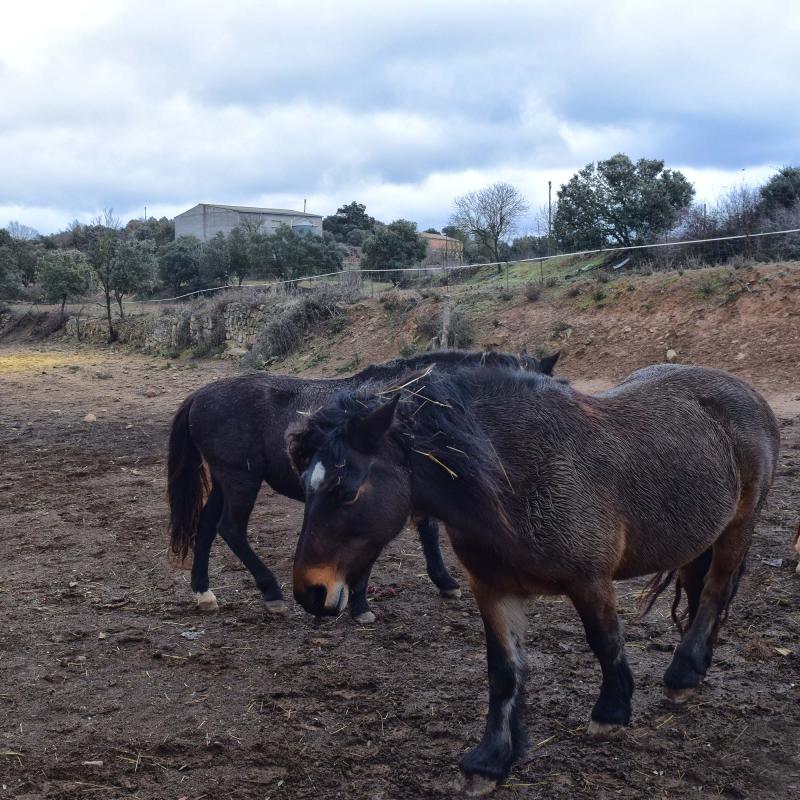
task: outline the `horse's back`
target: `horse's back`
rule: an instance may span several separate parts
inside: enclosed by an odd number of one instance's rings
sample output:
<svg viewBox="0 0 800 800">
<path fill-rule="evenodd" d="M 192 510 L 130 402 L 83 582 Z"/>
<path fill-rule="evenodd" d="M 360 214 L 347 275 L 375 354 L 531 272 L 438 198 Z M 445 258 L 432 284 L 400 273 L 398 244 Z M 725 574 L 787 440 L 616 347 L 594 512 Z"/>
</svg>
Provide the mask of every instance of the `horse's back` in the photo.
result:
<svg viewBox="0 0 800 800">
<path fill-rule="evenodd" d="M 672 399 L 676 402 L 695 402 L 722 427 L 729 439 L 742 483 L 753 486 L 762 502 L 772 482 L 777 465 L 780 443 L 779 425 L 773 411 L 764 397 L 745 381 L 723 370 L 685 365 L 659 364 L 637 370 L 616 387 L 602 394 L 605 398 L 621 400 L 643 392 L 658 397 L 660 401 Z"/>
</svg>

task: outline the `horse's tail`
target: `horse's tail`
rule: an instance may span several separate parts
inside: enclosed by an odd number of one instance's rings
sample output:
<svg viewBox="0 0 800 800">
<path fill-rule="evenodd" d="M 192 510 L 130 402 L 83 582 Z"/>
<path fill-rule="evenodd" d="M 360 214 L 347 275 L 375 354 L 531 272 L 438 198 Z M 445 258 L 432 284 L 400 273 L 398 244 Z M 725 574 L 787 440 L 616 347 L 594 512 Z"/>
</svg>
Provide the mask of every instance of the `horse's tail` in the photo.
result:
<svg viewBox="0 0 800 800">
<path fill-rule="evenodd" d="M 193 548 L 204 499 L 209 489 L 208 479 L 201 454 L 191 437 L 189 426 L 189 414 L 194 397 L 190 395 L 182 404 L 175 415 L 170 432 L 167 468 L 168 472 L 167 497 L 170 508 L 169 534 L 171 552 L 182 561 Z"/>
<path fill-rule="evenodd" d="M 639 601 L 639 615 L 640 619 L 645 617 L 649 612 L 660 595 L 665 591 L 676 576 L 677 570 L 673 570 L 666 572 L 660 572 L 656 574 L 649 580 L 641 594 Z M 676 591 L 680 591 L 679 587 Z"/>
<path fill-rule="evenodd" d="M 651 609 L 658 597 L 667 589 L 671 582 L 675 579 L 675 592 L 673 602 L 671 606 L 671 617 L 682 636 L 686 631 L 685 623 L 689 615 L 689 608 L 680 609 L 683 587 L 679 570 L 674 570 L 667 572 L 660 572 L 653 576 L 645 587 L 640 600 L 640 618 L 644 617 Z M 742 578 L 747 570 L 747 561 L 746 556 L 732 576 L 729 590 L 716 622 L 713 634 L 715 640 L 720 625 L 727 619 L 730 606 L 737 593 Z M 709 547 L 695 562 L 700 571 L 697 577 L 704 577 L 710 569 L 712 558 L 712 551 Z"/>
</svg>

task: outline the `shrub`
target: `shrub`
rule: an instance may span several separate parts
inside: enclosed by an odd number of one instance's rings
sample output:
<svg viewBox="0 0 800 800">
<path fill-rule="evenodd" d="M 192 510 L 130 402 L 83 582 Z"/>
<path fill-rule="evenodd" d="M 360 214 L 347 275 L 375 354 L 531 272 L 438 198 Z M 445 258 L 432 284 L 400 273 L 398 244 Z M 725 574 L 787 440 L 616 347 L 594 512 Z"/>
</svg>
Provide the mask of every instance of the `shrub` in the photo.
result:
<svg viewBox="0 0 800 800">
<path fill-rule="evenodd" d="M 698 287 L 698 291 L 701 295 L 705 296 L 709 296 L 713 294 L 715 290 L 713 283 L 709 281 L 703 281 Z"/>
<path fill-rule="evenodd" d="M 442 321 L 441 314 L 435 314 L 431 315 L 427 314 L 417 319 L 415 325 L 415 338 L 419 338 L 429 340 L 439 335 L 441 331 Z"/>
<path fill-rule="evenodd" d="M 537 301 L 541 295 L 541 290 L 538 285 L 533 283 L 528 283 L 525 289 L 525 296 L 529 302 L 533 302 Z"/>
<path fill-rule="evenodd" d="M 602 270 L 597 273 L 596 278 L 598 282 L 604 284 L 609 282 L 610 278 L 609 274 Z"/>
<path fill-rule="evenodd" d="M 605 299 L 606 295 L 603 289 L 598 286 L 593 293 L 592 298 L 596 303 L 600 303 L 601 301 Z"/>
<path fill-rule="evenodd" d="M 577 297 L 580 293 L 580 286 L 576 285 L 572 285 L 567 289 L 565 293 L 568 298 L 573 298 Z"/>
<path fill-rule="evenodd" d="M 255 367 L 258 356 L 266 362 L 273 359 L 283 358 L 298 347 L 308 329 L 319 323 L 333 318 L 341 313 L 337 303 L 337 294 L 328 290 L 317 290 L 291 299 L 265 327 L 256 339 L 250 352 L 245 358 L 246 362 Z"/>
<path fill-rule="evenodd" d="M 460 348 L 466 348 L 473 344 L 475 337 L 475 328 L 473 320 L 462 311 L 454 308 L 450 314 L 450 322 L 448 336 L 447 347 Z M 415 338 L 423 340 L 426 344 L 441 334 L 443 321 L 441 312 L 432 315 L 428 315 L 418 318 L 415 327 Z"/>
<path fill-rule="evenodd" d="M 398 291 L 391 291 L 379 297 L 379 301 L 387 312 L 392 313 L 397 312 L 400 316 L 404 315 L 418 305 L 418 299 L 412 295 L 405 295 Z"/>
<path fill-rule="evenodd" d="M 464 313 L 457 310 L 453 310 L 451 316 L 450 335 L 448 341 L 448 345 L 456 348 L 468 348 L 474 343 L 475 337 L 475 327 L 473 319 Z"/>
<path fill-rule="evenodd" d="M 549 276 L 545 282 L 545 287 L 552 288 L 560 284 L 560 279 L 556 276 Z"/>
</svg>

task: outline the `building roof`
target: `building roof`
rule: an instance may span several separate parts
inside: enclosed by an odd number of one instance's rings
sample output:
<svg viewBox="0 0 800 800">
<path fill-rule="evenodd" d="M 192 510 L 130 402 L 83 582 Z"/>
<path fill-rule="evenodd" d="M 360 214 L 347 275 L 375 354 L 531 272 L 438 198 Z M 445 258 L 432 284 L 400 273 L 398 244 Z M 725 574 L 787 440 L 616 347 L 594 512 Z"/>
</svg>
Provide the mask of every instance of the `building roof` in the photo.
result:
<svg viewBox="0 0 800 800">
<path fill-rule="evenodd" d="M 436 234 L 427 232 L 423 232 L 418 235 L 424 238 L 434 240 L 439 240 L 443 241 L 447 240 L 460 242 L 460 240 L 454 237 L 450 237 L 444 234 Z"/>
<path fill-rule="evenodd" d="M 198 206 L 224 209 L 234 211 L 241 213 L 250 213 L 308 217 L 315 218 L 322 218 L 320 215 L 288 209 L 257 207 L 251 207 L 212 203 L 199 203 Z"/>
</svg>

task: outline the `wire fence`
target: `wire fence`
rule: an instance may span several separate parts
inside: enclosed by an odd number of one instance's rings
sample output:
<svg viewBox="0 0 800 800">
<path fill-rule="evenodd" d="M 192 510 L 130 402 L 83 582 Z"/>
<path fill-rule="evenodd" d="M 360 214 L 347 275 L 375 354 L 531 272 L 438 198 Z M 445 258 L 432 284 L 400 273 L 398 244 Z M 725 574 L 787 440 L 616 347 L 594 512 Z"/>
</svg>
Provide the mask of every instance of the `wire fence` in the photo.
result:
<svg viewBox="0 0 800 800">
<path fill-rule="evenodd" d="M 390 289 L 445 289 L 449 292 L 497 290 L 509 292 L 537 283 L 543 285 L 585 279 L 599 273 L 606 277 L 634 272 L 643 273 L 679 269 L 693 269 L 718 265 L 740 267 L 761 262 L 800 260 L 800 227 L 780 230 L 741 233 L 722 236 L 658 242 L 642 245 L 607 247 L 510 259 L 505 261 L 458 264 L 423 265 L 397 268 L 353 268 L 280 280 L 221 285 L 185 292 L 166 298 L 124 299 L 123 304 L 126 313 L 155 311 L 222 294 L 231 302 L 238 300 L 250 303 L 260 295 L 309 291 L 316 287 L 334 284 L 343 288 L 354 298 L 373 297 Z M 82 314 L 86 320 L 105 317 L 105 305 L 97 300 L 68 305 L 67 312 Z"/>
<path fill-rule="evenodd" d="M 440 284 L 447 285 L 476 277 L 476 283 L 497 284 L 504 276 L 509 284 L 515 267 L 515 280 L 523 272 L 530 281 L 543 281 L 555 271 L 562 277 L 577 277 L 592 270 L 606 268 L 616 272 L 632 263 L 631 256 L 637 255 L 635 265 L 640 269 L 668 269 L 682 265 L 689 268 L 715 265 L 735 258 L 767 261 L 800 258 L 800 227 L 775 231 L 767 231 L 694 239 L 658 242 L 650 244 L 599 248 L 491 262 L 447 265 L 425 265 L 395 268 L 359 268 L 264 282 L 249 282 L 241 286 L 223 285 L 196 290 L 165 298 L 129 300 L 129 304 L 170 303 L 222 291 L 273 290 L 322 281 L 388 283 L 392 285 L 419 284 L 425 279 L 438 278 Z M 620 263 L 611 263 L 616 255 L 626 256 Z M 784 246 L 772 246 L 783 236 Z M 530 267 L 541 265 L 538 273 Z M 765 247 L 762 243 L 769 240 L 771 245 Z"/>
</svg>

